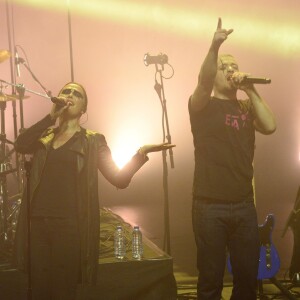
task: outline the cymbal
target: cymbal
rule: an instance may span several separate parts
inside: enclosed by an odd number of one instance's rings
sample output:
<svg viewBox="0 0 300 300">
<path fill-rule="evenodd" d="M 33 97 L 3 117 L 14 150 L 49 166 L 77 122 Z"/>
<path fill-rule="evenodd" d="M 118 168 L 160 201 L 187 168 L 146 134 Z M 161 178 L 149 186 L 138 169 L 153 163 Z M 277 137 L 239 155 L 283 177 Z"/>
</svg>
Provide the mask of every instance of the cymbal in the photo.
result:
<svg viewBox="0 0 300 300">
<path fill-rule="evenodd" d="M 1 63 L 3 62 L 11 56 L 11 53 L 9 51 L 5 50 L 0 50 L 0 63 Z"/>
<path fill-rule="evenodd" d="M 19 100 L 19 96 L 17 95 L 9 95 L 1 93 L 0 94 L 0 102 L 4 102 L 16 100 Z M 31 96 L 24 96 L 23 99 L 26 99 L 30 97 Z"/>
</svg>

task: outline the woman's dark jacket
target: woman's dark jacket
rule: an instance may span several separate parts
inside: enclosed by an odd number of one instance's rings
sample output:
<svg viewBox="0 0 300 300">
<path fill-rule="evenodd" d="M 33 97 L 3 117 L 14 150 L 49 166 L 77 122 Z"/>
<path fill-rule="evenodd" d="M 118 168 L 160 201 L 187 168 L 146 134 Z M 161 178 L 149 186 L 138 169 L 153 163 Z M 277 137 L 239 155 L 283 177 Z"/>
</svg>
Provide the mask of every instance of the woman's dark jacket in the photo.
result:
<svg viewBox="0 0 300 300">
<path fill-rule="evenodd" d="M 74 151 L 77 155 L 77 167 L 78 215 L 81 245 L 81 278 L 83 284 L 94 284 L 96 280 L 99 250 L 99 233 L 100 227 L 99 212 L 98 189 L 98 169 L 109 182 L 118 188 L 126 188 L 129 184 L 133 176 L 149 158 L 139 154 L 134 155 L 130 162 L 123 168 L 119 170 L 113 161 L 110 150 L 103 135 L 93 131 L 87 130 L 82 128 L 74 143 L 70 145 L 69 151 Z M 32 164 L 30 174 L 30 202 L 32 200 L 41 178 L 49 149 L 52 143 L 55 133 L 57 129 L 49 128 L 54 125 L 49 115 L 19 135 L 15 143 L 15 150 L 20 153 L 25 154 L 33 154 Z M 16 263 L 19 269 L 26 270 L 27 252 L 27 199 L 25 190 L 23 195 L 16 235 L 15 244 L 15 255 Z"/>
</svg>

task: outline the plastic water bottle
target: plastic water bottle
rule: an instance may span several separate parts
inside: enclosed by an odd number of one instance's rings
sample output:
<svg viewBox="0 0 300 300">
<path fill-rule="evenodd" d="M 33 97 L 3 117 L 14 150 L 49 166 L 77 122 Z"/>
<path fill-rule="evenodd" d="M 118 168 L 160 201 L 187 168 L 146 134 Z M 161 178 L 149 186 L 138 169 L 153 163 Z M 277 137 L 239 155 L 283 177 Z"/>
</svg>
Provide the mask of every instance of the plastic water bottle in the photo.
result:
<svg viewBox="0 0 300 300">
<path fill-rule="evenodd" d="M 115 233 L 114 240 L 114 253 L 116 258 L 121 260 L 125 257 L 126 251 L 125 238 L 122 227 L 121 226 L 117 226 Z"/>
<path fill-rule="evenodd" d="M 132 257 L 135 259 L 139 260 L 142 258 L 143 254 L 143 250 L 142 235 L 141 231 L 139 230 L 139 226 L 134 226 L 133 232 L 132 235 Z"/>
</svg>

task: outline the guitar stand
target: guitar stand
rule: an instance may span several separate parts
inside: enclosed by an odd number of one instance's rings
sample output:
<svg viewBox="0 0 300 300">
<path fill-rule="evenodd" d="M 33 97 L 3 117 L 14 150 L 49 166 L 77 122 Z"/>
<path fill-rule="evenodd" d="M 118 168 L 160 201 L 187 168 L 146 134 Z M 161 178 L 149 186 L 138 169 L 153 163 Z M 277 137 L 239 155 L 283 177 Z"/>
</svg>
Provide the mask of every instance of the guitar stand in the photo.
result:
<svg viewBox="0 0 300 300">
<path fill-rule="evenodd" d="M 268 279 L 271 281 L 272 285 L 273 284 L 280 290 L 282 294 L 283 295 L 287 297 L 286 298 L 291 300 L 295 300 L 299 299 L 299 298 L 292 294 L 290 290 L 286 287 L 278 280 L 274 277 Z M 275 296 L 271 299 L 274 299 L 276 296 L 281 295 L 281 294 L 277 294 L 273 293 L 274 294 L 267 293 L 269 294 L 264 293 L 263 288 L 263 282 L 262 280 L 258 280 L 258 299 L 260 300 L 264 300 L 269 299 L 267 295 Z"/>
</svg>

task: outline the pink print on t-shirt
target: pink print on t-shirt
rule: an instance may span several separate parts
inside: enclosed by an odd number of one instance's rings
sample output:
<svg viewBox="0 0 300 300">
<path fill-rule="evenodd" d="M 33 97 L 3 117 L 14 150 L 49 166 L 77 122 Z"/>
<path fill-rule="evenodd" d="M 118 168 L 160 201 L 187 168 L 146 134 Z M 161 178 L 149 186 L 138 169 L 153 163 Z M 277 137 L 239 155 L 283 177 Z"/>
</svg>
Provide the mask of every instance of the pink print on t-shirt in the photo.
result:
<svg viewBox="0 0 300 300">
<path fill-rule="evenodd" d="M 241 113 L 237 115 L 227 114 L 225 116 L 225 125 L 232 127 L 238 130 L 240 130 L 240 127 L 245 127 L 245 126 L 250 119 L 249 114 L 249 112 L 244 113 L 241 111 L 238 112 Z"/>
</svg>

